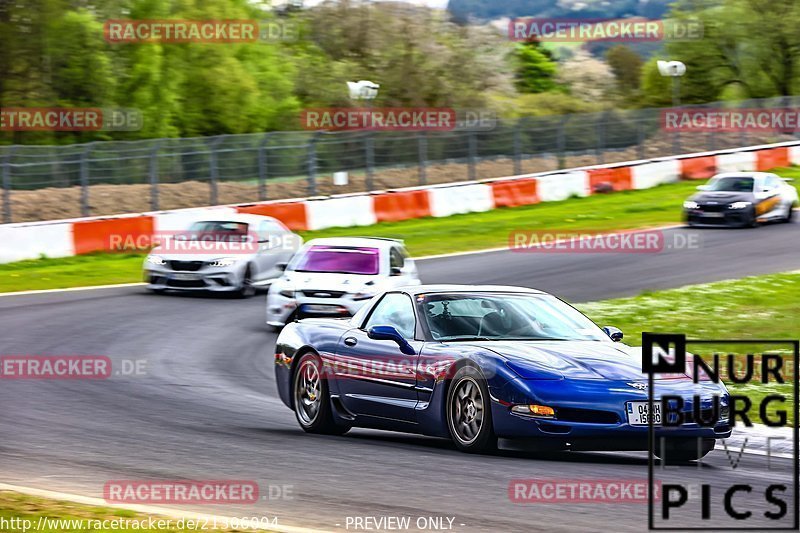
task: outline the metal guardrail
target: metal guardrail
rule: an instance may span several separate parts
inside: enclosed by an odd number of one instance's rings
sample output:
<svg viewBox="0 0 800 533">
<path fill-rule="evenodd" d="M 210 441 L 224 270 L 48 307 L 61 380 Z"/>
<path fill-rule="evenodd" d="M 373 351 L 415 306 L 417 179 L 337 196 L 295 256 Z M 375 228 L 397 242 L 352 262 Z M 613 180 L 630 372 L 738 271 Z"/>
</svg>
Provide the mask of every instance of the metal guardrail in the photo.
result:
<svg viewBox="0 0 800 533">
<path fill-rule="evenodd" d="M 795 139 L 795 134 L 739 132 L 729 133 L 666 133 L 661 126 L 661 109 L 617 110 L 599 113 L 525 118 L 514 121 L 501 121 L 490 131 L 383 132 L 371 131 L 318 132 L 276 132 L 196 138 L 171 138 L 130 141 L 113 141 L 63 146 L 0 145 L 0 170 L 3 192 L 3 222 L 8 222 L 109 214 L 307 196 L 490 178 L 590 164 L 657 157 Z M 795 107 L 800 97 L 706 104 L 699 108 L 748 108 Z M 353 179 L 344 189 L 332 184 L 331 175 L 337 171 L 349 171 Z"/>
</svg>

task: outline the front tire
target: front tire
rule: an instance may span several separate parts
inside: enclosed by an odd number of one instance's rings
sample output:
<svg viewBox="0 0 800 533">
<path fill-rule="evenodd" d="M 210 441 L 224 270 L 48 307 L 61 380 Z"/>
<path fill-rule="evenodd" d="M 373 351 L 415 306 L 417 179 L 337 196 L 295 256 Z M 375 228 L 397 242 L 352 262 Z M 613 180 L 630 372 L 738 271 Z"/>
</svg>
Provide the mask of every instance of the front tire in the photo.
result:
<svg viewBox="0 0 800 533">
<path fill-rule="evenodd" d="M 309 433 L 336 435 L 344 435 L 351 427 L 336 424 L 334 420 L 327 381 L 323 374 L 322 361 L 316 353 L 310 352 L 301 356 L 294 373 L 292 385 L 295 415 L 302 429 Z"/>
<path fill-rule="evenodd" d="M 255 295 L 256 291 L 255 287 L 252 284 L 252 268 L 248 265 L 244 272 L 240 287 L 236 293 L 237 296 L 244 299 L 249 298 Z"/>
<path fill-rule="evenodd" d="M 459 450 L 469 453 L 489 453 L 497 449 L 497 437 L 494 433 L 491 412 L 490 397 L 488 387 L 481 373 L 477 368 L 470 366 L 464 366 L 456 372 L 449 388 L 447 397 L 446 418 L 449 432 L 454 443 Z"/>
<path fill-rule="evenodd" d="M 794 213 L 794 204 L 790 204 L 786 215 L 783 220 L 784 223 L 790 223 L 793 221 Z"/>
<path fill-rule="evenodd" d="M 748 220 L 745 222 L 744 227 L 749 228 L 754 228 L 757 226 L 758 222 L 756 213 L 754 208 L 752 209 L 751 209 L 748 215 Z"/>
</svg>

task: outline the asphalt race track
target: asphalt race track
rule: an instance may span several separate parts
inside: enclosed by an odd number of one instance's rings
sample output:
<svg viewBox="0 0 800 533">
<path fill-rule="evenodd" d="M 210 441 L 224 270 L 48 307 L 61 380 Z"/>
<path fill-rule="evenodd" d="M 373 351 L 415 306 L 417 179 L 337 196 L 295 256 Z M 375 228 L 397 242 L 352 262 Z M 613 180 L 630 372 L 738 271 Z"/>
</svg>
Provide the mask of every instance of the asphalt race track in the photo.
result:
<svg viewBox="0 0 800 533">
<path fill-rule="evenodd" d="M 647 479 L 645 453 L 540 453 L 508 448 L 493 456 L 471 456 L 457 452 L 449 441 L 358 429 L 343 437 L 309 436 L 300 431 L 293 414 L 277 400 L 272 367 L 275 336 L 265 331 L 263 294 L 247 301 L 207 296 L 154 296 L 137 287 L 0 297 L 0 354 L 107 355 L 117 364 L 122 360 L 146 360 L 146 375 L 94 381 L 46 381 L 0 380 L 0 481 L 99 497 L 108 479 L 236 479 L 257 481 L 266 496 L 270 485 L 291 485 L 291 498 L 265 499 L 253 505 L 194 507 L 201 511 L 232 516 L 277 516 L 279 524 L 343 531 L 348 517 L 374 516 L 452 517 L 454 531 L 643 531 L 646 526 L 646 504 L 520 504 L 509 501 L 508 488 L 512 479 Z M 738 231 L 700 230 L 700 248 L 648 254 L 559 254 L 494 252 L 420 261 L 422 281 L 526 285 L 550 291 L 570 301 L 585 301 L 754 274 L 800 269 L 800 223 Z M 717 449 L 700 468 L 685 466 L 676 471 L 683 481 L 724 485 L 781 479 L 791 486 L 791 460 L 773 458 L 770 472 L 763 456 L 745 455 L 737 469 L 732 469 L 724 452 Z M 755 492 L 749 508 L 758 514 L 771 507 Z M 666 234 L 684 234 L 691 230 L 675 229 Z"/>
</svg>

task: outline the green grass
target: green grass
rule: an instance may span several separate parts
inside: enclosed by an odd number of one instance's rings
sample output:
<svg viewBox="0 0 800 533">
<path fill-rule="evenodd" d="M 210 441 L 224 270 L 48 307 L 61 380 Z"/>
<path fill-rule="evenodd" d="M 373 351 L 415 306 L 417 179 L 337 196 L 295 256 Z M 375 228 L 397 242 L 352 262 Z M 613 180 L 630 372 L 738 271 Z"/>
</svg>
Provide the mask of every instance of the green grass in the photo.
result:
<svg viewBox="0 0 800 533">
<path fill-rule="evenodd" d="M 680 222 L 682 201 L 694 191 L 697 183 L 682 182 L 639 191 L 627 191 L 512 208 L 502 208 L 482 213 L 472 213 L 442 218 L 429 217 L 391 223 L 382 223 L 367 227 L 333 228 L 303 233 L 304 238 L 363 235 L 402 238 L 412 254 L 418 256 L 507 246 L 509 232 L 514 230 L 561 229 L 590 230 L 618 230 L 654 226 Z"/>
<path fill-rule="evenodd" d="M 62 258 L 48 258 L 4 264 L 0 265 L 0 292 L 7 292 L 115 284 L 137 282 L 142 280 L 142 270 L 143 254 L 113 254 L 100 253 Z"/>
<path fill-rule="evenodd" d="M 123 509 L 93 506 L 29 496 L 9 491 L 0 491 L 0 531 L 17 532 L 27 532 L 36 531 L 40 533 L 127 531 L 166 532 L 178 533 L 192 531 L 213 531 L 224 532 L 237 530 L 212 527 L 212 522 L 191 524 L 187 521 L 179 524 L 179 519 L 143 514 Z M 127 527 L 111 528 L 112 522 L 104 522 L 121 519 L 138 522 L 129 522 Z M 149 527 L 149 520 L 151 516 L 154 521 L 153 527 Z M 42 527 L 38 528 L 40 518 L 47 521 L 41 522 Z M 165 522 L 158 523 L 159 519 Z M 143 527 L 137 527 L 140 523 Z"/>
<path fill-rule="evenodd" d="M 613 325 L 623 330 L 626 344 L 641 345 L 641 332 L 684 333 L 690 339 L 800 339 L 800 301 L 797 297 L 800 292 L 800 272 L 791 272 L 704 284 L 642 294 L 638 296 L 581 304 L 576 306 L 600 325 Z M 722 354 L 735 353 L 741 357 L 747 353 L 779 352 L 785 357 L 787 366 L 793 364 L 791 347 L 784 345 L 779 347 L 759 345 L 702 347 L 690 344 L 687 349 L 709 361 L 708 355 L 718 349 Z M 729 385 L 730 391 L 748 395 L 756 408 L 751 413 L 756 420 L 758 403 L 766 394 L 780 393 L 792 397 L 793 374 L 789 374 L 786 384 L 763 384 Z M 785 408 L 790 411 L 794 403 Z"/>
<path fill-rule="evenodd" d="M 430 217 L 370 226 L 339 228 L 301 232 L 304 238 L 363 235 L 404 239 L 412 255 L 418 256 L 502 247 L 507 246 L 509 233 L 514 230 L 564 230 L 607 231 L 649 227 L 680 223 L 682 201 L 692 193 L 700 182 L 688 181 L 637 191 L 627 191 L 513 208 L 502 208 L 482 213 L 472 213 L 441 218 Z M 79 257 L 35 260 L 0 265 L 0 292 L 6 292 L 126 283 L 141 281 L 141 265 L 144 254 L 110 254 L 98 253 Z M 800 178 L 800 168 L 776 169 L 783 176 Z"/>
</svg>

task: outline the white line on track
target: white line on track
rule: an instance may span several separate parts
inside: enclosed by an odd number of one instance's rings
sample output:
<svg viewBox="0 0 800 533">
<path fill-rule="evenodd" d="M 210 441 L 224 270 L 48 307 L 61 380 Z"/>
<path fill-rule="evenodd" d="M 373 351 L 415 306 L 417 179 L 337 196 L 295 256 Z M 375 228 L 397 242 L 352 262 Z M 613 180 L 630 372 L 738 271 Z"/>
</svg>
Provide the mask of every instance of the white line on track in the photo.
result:
<svg viewBox="0 0 800 533">
<path fill-rule="evenodd" d="M 0 483 L 0 491 L 11 491 L 32 496 L 64 501 L 86 505 L 125 509 L 144 514 L 157 515 L 172 518 L 177 520 L 181 519 L 204 520 L 211 522 L 216 518 L 217 523 L 234 523 L 237 519 L 233 517 L 200 513 L 163 508 L 146 505 L 128 504 L 110 504 L 100 498 L 89 497 L 76 494 L 59 492 L 9 484 Z M 300 527 L 281 525 L 276 524 L 265 528 L 249 528 L 250 530 L 271 531 L 281 533 L 320 533 L 324 531 Z"/>
<path fill-rule="evenodd" d="M 143 286 L 146 284 L 142 282 L 138 282 L 136 283 L 131 283 L 107 285 L 93 286 L 66 288 L 23 291 L 14 292 L 0 293 L 0 297 L 18 296 L 53 293 L 64 292 L 73 292 L 89 290 L 107 289 L 139 286 Z"/>
</svg>

